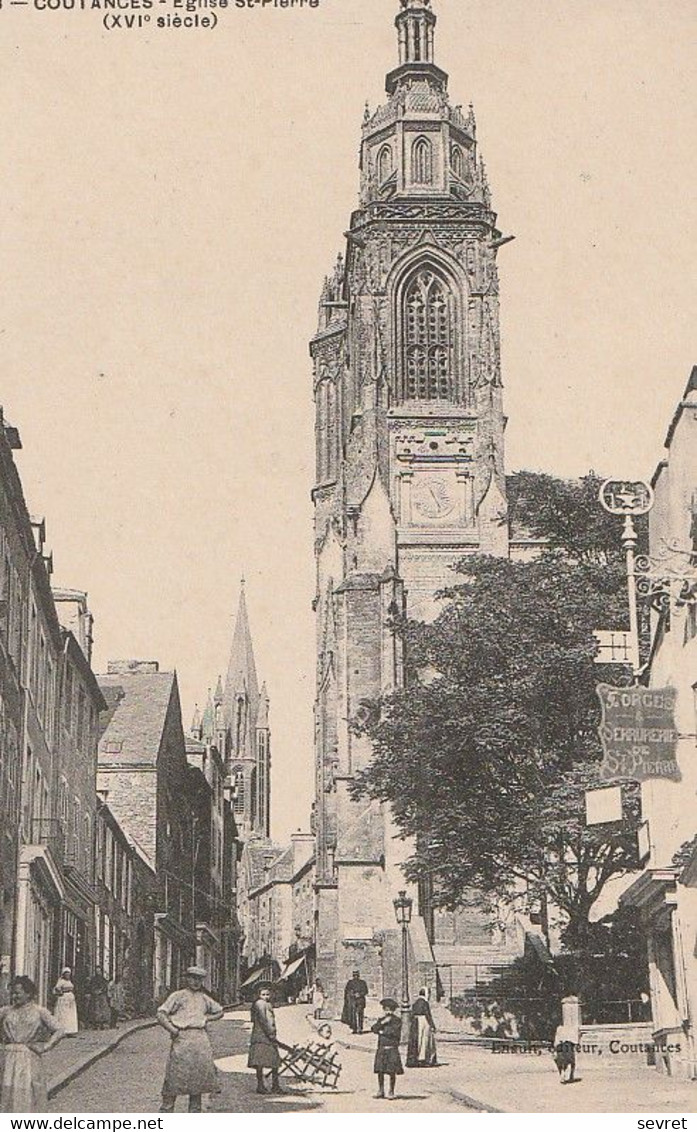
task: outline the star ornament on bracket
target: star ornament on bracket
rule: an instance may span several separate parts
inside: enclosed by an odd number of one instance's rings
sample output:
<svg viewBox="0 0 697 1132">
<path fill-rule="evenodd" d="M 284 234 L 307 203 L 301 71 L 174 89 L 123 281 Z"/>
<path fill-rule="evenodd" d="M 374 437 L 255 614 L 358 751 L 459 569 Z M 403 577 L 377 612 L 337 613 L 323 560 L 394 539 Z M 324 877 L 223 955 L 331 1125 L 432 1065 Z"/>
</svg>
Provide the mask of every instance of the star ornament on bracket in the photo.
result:
<svg viewBox="0 0 697 1132">
<path fill-rule="evenodd" d="M 635 481 L 608 479 L 602 484 L 599 494 L 600 503 L 608 513 L 619 516 L 639 516 L 647 514 L 652 508 L 654 503 L 654 493 L 652 487 L 643 481 Z"/>
</svg>

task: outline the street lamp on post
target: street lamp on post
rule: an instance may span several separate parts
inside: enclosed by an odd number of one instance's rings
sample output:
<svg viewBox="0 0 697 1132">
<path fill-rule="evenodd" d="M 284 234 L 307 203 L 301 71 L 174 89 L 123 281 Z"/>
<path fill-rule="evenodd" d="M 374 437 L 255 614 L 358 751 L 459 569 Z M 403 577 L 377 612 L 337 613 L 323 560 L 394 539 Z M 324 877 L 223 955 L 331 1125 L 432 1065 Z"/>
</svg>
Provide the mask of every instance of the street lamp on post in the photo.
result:
<svg viewBox="0 0 697 1132">
<path fill-rule="evenodd" d="M 622 544 L 626 557 L 626 567 L 628 590 L 630 633 L 630 646 L 632 665 L 634 677 L 637 681 L 641 671 L 636 583 L 635 555 L 638 538 L 631 513 L 625 516 L 622 538 Z"/>
<path fill-rule="evenodd" d="M 636 551 L 638 539 L 634 522 L 635 517 L 648 514 L 654 504 L 654 495 L 652 487 L 642 481 L 607 480 L 601 486 L 599 494 L 600 503 L 607 513 L 624 518 L 624 525 L 622 535 L 622 546 L 625 551 L 630 629 L 629 636 L 629 648 L 634 680 L 638 681 L 641 671 L 637 598 L 637 576 Z"/>
<path fill-rule="evenodd" d="M 402 1003 L 401 1008 L 403 1017 L 407 1015 L 410 1009 L 409 978 L 408 969 L 408 927 L 411 921 L 412 914 L 413 900 L 407 895 L 405 890 L 401 890 L 393 902 L 395 910 L 396 919 L 402 930 Z"/>
</svg>

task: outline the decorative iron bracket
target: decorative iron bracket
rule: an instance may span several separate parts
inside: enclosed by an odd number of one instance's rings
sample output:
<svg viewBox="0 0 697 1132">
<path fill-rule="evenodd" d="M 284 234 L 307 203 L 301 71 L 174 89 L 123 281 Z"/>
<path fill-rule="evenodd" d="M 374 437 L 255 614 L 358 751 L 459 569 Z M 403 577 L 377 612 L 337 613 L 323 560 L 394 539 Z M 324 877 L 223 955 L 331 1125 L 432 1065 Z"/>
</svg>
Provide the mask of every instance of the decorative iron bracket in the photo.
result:
<svg viewBox="0 0 697 1132">
<path fill-rule="evenodd" d="M 678 540 L 663 540 L 656 555 L 652 556 L 644 555 L 637 557 L 635 561 L 635 573 L 637 597 L 659 612 L 668 612 L 672 603 L 677 607 L 697 604 L 697 554 L 694 549 L 687 549 L 679 544 Z"/>
</svg>

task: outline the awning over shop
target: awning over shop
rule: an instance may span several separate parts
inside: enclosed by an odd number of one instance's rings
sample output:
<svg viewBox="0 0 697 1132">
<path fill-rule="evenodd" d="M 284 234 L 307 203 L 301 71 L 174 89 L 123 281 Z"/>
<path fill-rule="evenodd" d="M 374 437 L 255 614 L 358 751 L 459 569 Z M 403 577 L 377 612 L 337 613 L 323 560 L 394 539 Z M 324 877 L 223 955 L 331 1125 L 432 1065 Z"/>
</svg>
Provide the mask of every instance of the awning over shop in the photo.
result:
<svg viewBox="0 0 697 1132">
<path fill-rule="evenodd" d="M 286 966 L 280 976 L 281 981 L 288 978 L 300 968 L 305 961 L 305 957 L 303 954 L 301 957 L 291 961 Z"/>
<path fill-rule="evenodd" d="M 183 949 L 187 949 L 191 952 L 195 950 L 196 940 L 195 934 L 184 928 L 170 917 L 168 913 L 155 913 L 155 930 L 160 932 L 170 941 Z"/>
<path fill-rule="evenodd" d="M 18 879 L 28 878 L 30 873 L 39 878 L 43 888 L 47 891 L 49 898 L 55 901 L 60 901 L 64 900 L 65 890 L 60 871 L 48 846 L 43 844 L 20 845 L 18 863 Z"/>
<path fill-rule="evenodd" d="M 65 889 L 65 905 L 80 919 L 88 923 L 92 918 L 94 906 L 99 905 L 99 893 L 80 875 L 78 871 L 67 865 L 64 869 Z"/>
<path fill-rule="evenodd" d="M 651 915 L 675 905 L 676 899 L 675 891 L 678 874 L 677 868 L 666 868 L 664 869 L 645 869 L 622 894 L 619 899 L 619 905 L 624 906 L 632 906 L 642 909 L 645 915 Z"/>
<path fill-rule="evenodd" d="M 240 989 L 242 989 L 253 984 L 263 978 L 264 978 L 267 973 L 266 968 L 262 968 L 252 973 L 245 981 L 240 984 Z"/>
</svg>

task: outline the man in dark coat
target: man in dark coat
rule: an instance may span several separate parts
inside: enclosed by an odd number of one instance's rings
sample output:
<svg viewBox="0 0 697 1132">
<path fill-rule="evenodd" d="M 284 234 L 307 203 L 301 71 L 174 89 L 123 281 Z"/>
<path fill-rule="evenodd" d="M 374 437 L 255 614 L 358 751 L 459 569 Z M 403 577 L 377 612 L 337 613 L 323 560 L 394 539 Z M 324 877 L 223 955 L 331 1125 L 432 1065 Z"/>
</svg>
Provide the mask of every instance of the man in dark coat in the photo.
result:
<svg viewBox="0 0 697 1132">
<path fill-rule="evenodd" d="M 359 970 L 354 970 L 352 978 L 346 984 L 344 994 L 344 1003 L 341 1021 L 350 1027 L 353 1033 L 362 1033 L 368 988 L 366 982 L 361 978 Z"/>
<path fill-rule="evenodd" d="M 402 1026 L 402 1022 L 398 1012 L 399 1008 L 395 999 L 387 998 L 381 1001 L 384 1014 L 371 1028 L 378 1036 L 378 1045 L 374 1062 L 374 1070 L 378 1078 L 378 1089 L 377 1098 L 385 1099 L 385 1076 L 389 1082 L 388 1099 L 394 1099 L 396 1076 L 404 1073 L 399 1048 Z"/>
<path fill-rule="evenodd" d="M 270 984 L 262 984 L 258 991 L 258 996 L 251 1009 L 252 1028 L 248 1060 L 248 1066 L 256 1069 L 257 1092 L 262 1094 L 266 1093 L 264 1081 L 264 1070 L 270 1070 L 272 1081 L 271 1093 L 281 1093 L 279 1078 L 280 1055 L 276 1029 L 275 1016 L 271 1000 L 272 996 Z"/>
</svg>

